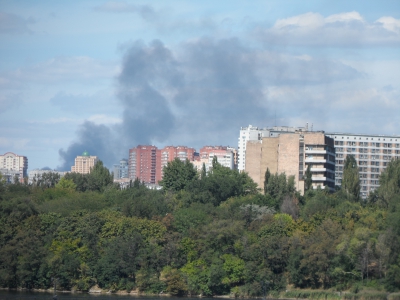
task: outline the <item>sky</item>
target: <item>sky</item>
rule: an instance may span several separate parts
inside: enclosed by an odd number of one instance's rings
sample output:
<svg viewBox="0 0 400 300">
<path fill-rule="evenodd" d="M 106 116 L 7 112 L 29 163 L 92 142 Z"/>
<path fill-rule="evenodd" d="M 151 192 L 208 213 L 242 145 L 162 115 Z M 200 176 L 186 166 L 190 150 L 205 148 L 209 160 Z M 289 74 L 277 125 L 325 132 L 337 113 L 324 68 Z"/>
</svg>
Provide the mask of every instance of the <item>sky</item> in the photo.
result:
<svg viewBox="0 0 400 300">
<path fill-rule="evenodd" d="M 240 128 L 250 125 L 264 127 L 277 125 L 304 127 L 308 121 L 316 131 L 400 135 L 400 0 L 341 1 L 255 0 L 251 1 L 224 0 L 162 1 L 62 1 L 0 0 L 0 154 L 11 152 L 28 157 L 28 169 L 45 168 L 70 170 L 76 156 L 85 151 L 97 156 L 109 167 L 128 156 L 129 149 L 141 145 L 155 145 L 160 148 L 168 145 L 193 147 L 198 150 L 205 145 L 220 145 L 236 147 Z"/>
</svg>

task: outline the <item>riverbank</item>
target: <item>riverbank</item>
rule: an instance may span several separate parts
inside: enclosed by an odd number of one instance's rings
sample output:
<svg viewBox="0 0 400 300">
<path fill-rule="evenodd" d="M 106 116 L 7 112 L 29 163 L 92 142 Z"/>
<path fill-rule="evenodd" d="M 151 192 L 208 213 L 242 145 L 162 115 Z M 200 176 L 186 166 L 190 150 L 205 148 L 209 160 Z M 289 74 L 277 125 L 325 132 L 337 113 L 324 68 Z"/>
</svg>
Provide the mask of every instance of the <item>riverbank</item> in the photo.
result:
<svg viewBox="0 0 400 300">
<path fill-rule="evenodd" d="M 309 299 L 318 300 L 400 300 L 400 293 L 390 293 L 373 290 L 365 290 L 355 293 L 348 291 L 341 292 L 322 290 L 289 290 L 282 292 L 271 292 L 266 295 L 265 299 L 295 300 L 305 300 Z M 169 297 L 173 298 L 175 297 L 167 293 L 151 294 L 142 293 L 137 290 L 127 291 L 116 291 L 104 290 L 95 285 L 89 291 L 67 290 L 56 290 L 57 295 L 64 294 L 74 294 L 98 296 L 105 296 L 109 295 L 120 296 L 129 296 L 138 298 L 142 297 L 146 298 L 163 297 Z M 42 293 L 53 294 L 55 289 L 33 289 L 15 288 L 17 289 L 0 288 L 0 291 L 35 293 Z M 234 298 L 251 299 L 262 299 L 265 297 L 238 297 L 232 294 L 230 295 L 216 295 L 212 298 L 236 299 Z M 202 295 L 189 295 L 182 298 L 203 298 Z"/>
</svg>

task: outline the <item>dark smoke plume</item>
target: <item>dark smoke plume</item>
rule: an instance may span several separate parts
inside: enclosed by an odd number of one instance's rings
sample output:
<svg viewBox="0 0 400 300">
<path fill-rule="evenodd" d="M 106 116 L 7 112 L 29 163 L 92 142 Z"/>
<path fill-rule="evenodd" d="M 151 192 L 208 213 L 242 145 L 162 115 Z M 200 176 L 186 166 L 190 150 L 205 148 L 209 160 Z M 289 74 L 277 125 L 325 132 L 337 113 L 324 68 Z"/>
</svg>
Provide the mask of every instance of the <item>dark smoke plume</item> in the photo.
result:
<svg viewBox="0 0 400 300">
<path fill-rule="evenodd" d="M 111 127 L 86 122 L 79 128 L 77 141 L 71 144 L 68 149 L 59 151 L 63 162 L 61 169 L 68 169 L 73 165 L 75 156 L 86 150 L 97 156 L 109 167 L 120 159 L 128 156 L 128 149 L 141 144 L 153 144 L 159 147 L 166 145 L 185 145 L 198 149 L 205 145 L 228 145 L 236 147 L 240 127 L 250 125 L 269 126 L 274 124 L 266 109 L 274 103 L 269 103 L 265 93 L 270 85 L 281 86 L 292 84 L 315 84 L 359 76 L 354 69 L 338 63 L 329 62 L 329 68 L 323 68 L 325 61 L 299 59 L 259 50 L 257 51 L 242 45 L 238 39 L 225 39 L 219 40 L 203 38 L 183 44 L 178 50 L 172 51 L 160 41 L 154 41 L 148 45 L 139 41 L 132 44 L 126 49 L 122 62 L 122 70 L 117 79 L 117 89 L 116 94 L 123 108 L 122 123 Z M 286 114 L 296 115 L 301 107 L 309 103 L 308 98 L 285 108 Z"/>
</svg>

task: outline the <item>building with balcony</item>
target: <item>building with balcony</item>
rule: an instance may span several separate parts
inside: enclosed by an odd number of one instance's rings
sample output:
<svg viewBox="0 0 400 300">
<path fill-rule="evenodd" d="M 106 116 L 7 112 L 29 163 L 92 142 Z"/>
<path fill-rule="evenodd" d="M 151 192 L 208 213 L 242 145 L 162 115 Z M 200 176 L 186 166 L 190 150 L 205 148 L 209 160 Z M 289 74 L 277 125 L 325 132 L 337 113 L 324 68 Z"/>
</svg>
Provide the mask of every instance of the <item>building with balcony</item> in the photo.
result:
<svg viewBox="0 0 400 300">
<path fill-rule="evenodd" d="M 268 168 L 272 174 L 276 174 L 284 173 L 288 176 L 294 176 L 296 189 L 304 194 L 304 174 L 309 165 L 312 173 L 312 187 L 315 189 L 319 187 L 324 189 L 326 186 L 329 190 L 334 191 L 335 185 L 335 152 L 333 139 L 325 135 L 324 132 L 306 132 L 293 132 L 290 134 L 281 134 L 276 136 L 264 137 L 260 140 L 254 141 L 248 141 L 246 147 L 246 159 L 245 170 L 254 181 L 263 189 L 265 172 Z"/>
<path fill-rule="evenodd" d="M 343 133 L 325 133 L 334 140 L 334 144 L 336 156 L 335 177 L 335 183 L 337 186 L 341 186 L 344 166 L 344 161 L 347 155 L 353 155 L 357 162 L 359 169 L 361 191 L 360 192 L 361 197 L 365 199 L 369 193 L 379 187 L 379 175 L 385 170 L 388 163 L 393 159 L 400 159 L 400 136 L 355 134 Z"/>
<path fill-rule="evenodd" d="M 28 160 L 26 156 L 22 156 L 11 152 L 7 152 L 3 155 L 0 155 L 0 172 L 5 178 L 7 182 L 13 182 L 16 176 L 20 182 L 23 182 L 23 178 L 27 177 L 28 164 Z"/>
<path fill-rule="evenodd" d="M 300 127 L 276 126 L 265 128 L 260 128 L 250 125 L 247 127 L 241 127 L 239 136 L 238 140 L 237 169 L 240 171 L 244 171 L 246 168 L 246 149 L 248 141 L 261 141 L 265 137 L 276 137 L 282 134 L 291 133 L 301 132 L 309 130 L 308 128 Z"/>
<path fill-rule="evenodd" d="M 207 173 L 212 167 L 212 162 L 215 156 L 219 164 L 220 163 L 223 166 L 231 169 L 235 169 L 235 157 L 236 149 L 230 147 L 224 146 L 205 146 L 200 149 L 199 155 L 199 159 L 193 162 L 195 166 L 199 171 L 203 169 L 202 168 L 204 163 Z"/>
<path fill-rule="evenodd" d="M 97 156 L 92 156 L 86 151 L 84 151 L 81 156 L 77 156 L 75 159 L 75 164 L 71 168 L 71 172 L 74 172 L 82 174 L 88 174 L 95 165 L 98 160 Z"/>
<path fill-rule="evenodd" d="M 139 145 L 129 150 L 128 167 L 128 177 L 132 180 L 138 179 L 142 182 L 149 184 L 156 184 L 162 179 L 161 168 L 161 161 L 160 152 L 156 146 L 148 145 Z"/>
<path fill-rule="evenodd" d="M 168 163 L 170 161 L 175 160 L 173 159 L 178 158 L 183 162 L 187 160 L 186 159 L 192 162 L 199 159 L 198 154 L 194 148 L 192 148 L 184 146 L 167 146 L 162 149 L 158 150 L 160 151 L 161 163 L 159 173 L 160 171 L 162 175 L 163 173 L 163 169 Z"/>
<path fill-rule="evenodd" d="M 114 180 L 125 179 L 123 178 L 128 178 L 128 160 L 126 159 L 121 159 L 119 163 L 120 164 L 114 164 L 113 166 L 113 170 Z"/>
</svg>

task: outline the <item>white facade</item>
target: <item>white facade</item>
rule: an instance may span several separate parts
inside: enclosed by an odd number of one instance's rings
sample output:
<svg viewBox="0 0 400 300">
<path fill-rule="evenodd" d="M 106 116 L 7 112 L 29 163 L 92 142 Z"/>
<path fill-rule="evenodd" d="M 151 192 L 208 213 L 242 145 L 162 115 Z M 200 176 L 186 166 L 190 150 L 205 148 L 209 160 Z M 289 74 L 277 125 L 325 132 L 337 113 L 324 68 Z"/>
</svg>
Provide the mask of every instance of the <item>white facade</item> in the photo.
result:
<svg viewBox="0 0 400 300">
<path fill-rule="evenodd" d="M 27 177 L 28 161 L 27 157 L 23 156 L 17 155 L 11 152 L 8 152 L 3 155 L 0 155 L 0 167 L 3 171 L 2 170 L 3 175 L 6 171 L 10 171 L 6 173 L 8 173 L 13 174 L 17 176 L 21 179 L 24 177 Z"/>
<path fill-rule="evenodd" d="M 400 136 L 371 135 L 339 133 L 326 133 L 326 135 L 334 139 L 334 144 L 336 156 L 335 185 L 340 186 L 342 181 L 344 162 L 347 155 L 354 155 L 355 158 L 359 167 L 361 190 L 361 197 L 365 199 L 371 191 L 379 187 L 379 176 L 385 169 L 390 160 L 400 158 Z"/>
<path fill-rule="evenodd" d="M 276 137 L 284 133 L 292 133 L 297 132 L 306 131 L 306 129 L 302 127 L 275 126 L 266 128 L 260 128 L 250 125 L 247 127 L 241 127 L 241 128 L 238 140 L 238 158 L 237 167 L 239 171 L 245 171 L 246 151 L 246 145 L 248 141 L 255 141 L 259 140 L 261 141 L 263 137 Z"/>
<path fill-rule="evenodd" d="M 41 178 L 44 173 L 56 173 L 60 175 L 60 178 L 64 176 L 67 172 L 58 171 L 54 170 L 47 170 L 39 169 L 35 169 L 30 171 L 29 172 L 28 179 L 28 183 L 31 184 L 33 184 L 35 180 L 37 180 Z"/>
</svg>

